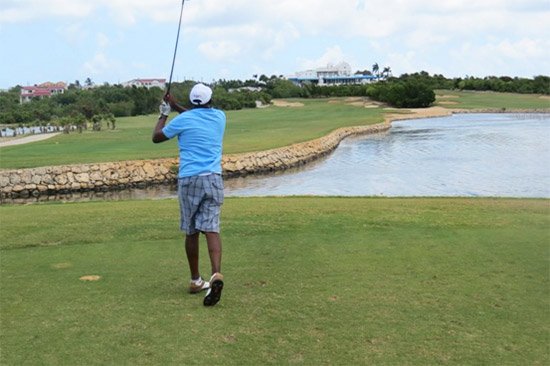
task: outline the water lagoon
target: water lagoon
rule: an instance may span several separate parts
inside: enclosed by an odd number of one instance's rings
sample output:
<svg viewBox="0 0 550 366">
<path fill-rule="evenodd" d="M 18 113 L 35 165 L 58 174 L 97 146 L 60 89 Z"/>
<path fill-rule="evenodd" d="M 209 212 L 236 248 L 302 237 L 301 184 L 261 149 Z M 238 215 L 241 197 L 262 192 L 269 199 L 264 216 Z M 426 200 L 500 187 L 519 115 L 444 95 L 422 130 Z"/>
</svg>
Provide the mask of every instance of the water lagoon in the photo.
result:
<svg viewBox="0 0 550 366">
<path fill-rule="evenodd" d="M 390 131 L 381 134 L 345 139 L 333 154 L 328 157 L 299 169 L 268 176 L 240 178 L 226 181 L 226 196 L 306 195 L 373 196 L 496 196 L 519 197 L 550 197 L 550 114 L 457 114 L 450 117 L 422 119 L 394 122 Z"/>
</svg>

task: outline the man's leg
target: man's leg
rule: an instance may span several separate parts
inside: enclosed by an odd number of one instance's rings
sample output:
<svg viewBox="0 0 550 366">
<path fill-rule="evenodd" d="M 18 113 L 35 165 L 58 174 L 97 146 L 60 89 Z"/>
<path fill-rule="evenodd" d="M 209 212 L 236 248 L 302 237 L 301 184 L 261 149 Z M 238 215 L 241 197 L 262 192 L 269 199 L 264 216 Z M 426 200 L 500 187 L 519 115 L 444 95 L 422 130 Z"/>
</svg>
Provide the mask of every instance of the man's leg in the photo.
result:
<svg viewBox="0 0 550 366">
<path fill-rule="evenodd" d="M 221 239 L 219 233 L 213 232 L 206 232 L 205 234 L 207 242 L 211 264 L 212 274 L 221 272 L 221 266 L 222 246 Z"/>
<path fill-rule="evenodd" d="M 205 233 L 207 241 L 212 269 L 212 276 L 210 279 L 210 287 L 204 299 L 203 304 L 206 306 L 212 306 L 218 303 L 220 299 L 223 287 L 224 287 L 223 276 L 220 272 L 221 270 L 221 256 L 222 252 L 220 235 L 216 232 L 207 232 Z"/>
<path fill-rule="evenodd" d="M 199 268 L 199 232 L 191 235 L 186 235 L 185 242 L 185 247 L 188 261 L 191 274 L 191 278 L 194 280 L 198 279 L 200 275 Z"/>
</svg>

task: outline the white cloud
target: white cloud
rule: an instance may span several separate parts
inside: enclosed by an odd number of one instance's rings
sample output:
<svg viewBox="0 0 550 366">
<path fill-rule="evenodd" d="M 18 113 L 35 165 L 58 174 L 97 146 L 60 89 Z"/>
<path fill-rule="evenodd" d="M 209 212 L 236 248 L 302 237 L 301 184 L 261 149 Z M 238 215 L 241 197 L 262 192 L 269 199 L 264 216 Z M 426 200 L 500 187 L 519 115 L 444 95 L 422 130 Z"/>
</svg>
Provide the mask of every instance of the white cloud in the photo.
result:
<svg viewBox="0 0 550 366">
<path fill-rule="evenodd" d="M 318 58 L 313 60 L 301 59 L 299 61 L 301 71 L 302 70 L 306 70 L 318 68 L 326 65 L 330 63 L 335 64 L 344 61 L 350 62 L 349 57 L 350 56 L 346 56 L 340 47 L 336 45 L 326 49 L 323 55 Z"/>
<path fill-rule="evenodd" d="M 433 47 L 434 45 L 443 44 L 449 40 L 448 36 L 435 33 L 424 30 L 415 30 L 405 36 L 407 46 L 414 49 L 418 49 L 422 48 Z"/>
<path fill-rule="evenodd" d="M 281 25 L 302 35 L 329 35 L 346 38 L 353 37 L 385 38 L 400 33 L 418 32 L 446 37 L 459 34 L 474 36 L 482 31 L 491 32 L 506 30 L 515 32 L 519 35 L 533 35 L 548 31 L 548 19 L 550 15 L 550 8 L 545 0 L 486 0 L 478 2 L 465 2 L 461 0 L 410 0 L 339 0 L 282 0 L 275 2 L 271 0 L 198 0 L 185 2 L 183 29 L 199 37 L 205 37 L 219 28 L 229 32 L 223 36 L 229 37 L 233 29 L 252 27 L 257 37 L 281 34 Z M 174 0 L 96 0 L 20 0 L 7 2 L 0 11 L 0 23 L 26 21 L 51 16 L 77 18 L 87 17 L 93 15 L 102 16 L 106 11 L 117 24 L 124 26 L 136 25 L 140 20 L 177 23 L 181 2 Z"/>
<path fill-rule="evenodd" d="M 117 67 L 116 62 L 109 60 L 105 54 L 101 51 L 96 53 L 92 59 L 84 63 L 83 67 L 83 71 L 91 75 L 95 76 L 100 75 Z"/>
<path fill-rule="evenodd" d="M 462 76 L 467 73 L 479 75 L 522 70 L 522 75 L 549 73 L 550 45 L 543 39 L 550 31 L 550 6 L 547 0 L 486 0 L 475 2 L 459 0 L 247 0 L 194 0 L 185 2 L 182 30 L 189 51 L 197 60 L 180 60 L 204 68 L 197 72 L 207 75 L 211 72 L 224 77 L 232 70 L 237 74 L 269 73 L 279 70 L 286 74 L 300 69 L 319 67 L 331 62 L 347 61 L 354 68 L 370 67 L 374 62 L 391 66 L 395 74 L 425 70 L 431 72 L 436 71 L 451 76 Z M 0 29 L 22 23 L 55 21 L 53 28 L 70 44 L 93 44 L 85 69 L 108 72 L 107 65 L 113 68 L 125 61 L 128 66 L 134 60 L 127 55 L 142 52 L 140 61 L 150 65 L 153 73 L 157 62 L 147 58 L 145 48 L 126 49 L 121 39 L 134 41 L 134 32 L 145 23 L 159 23 L 151 27 L 151 38 L 143 40 L 144 44 L 162 44 L 162 49 L 172 49 L 181 4 L 181 0 L 0 0 Z M 169 34 L 154 34 L 154 28 L 169 30 Z M 101 18 L 102 29 L 94 29 L 97 23 L 94 17 Z"/>
<path fill-rule="evenodd" d="M 97 36 L 98 47 L 102 49 L 105 48 L 110 44 L 110 40 L 108 36 L 103 33 L 98 33 Z"/>
<path fill-rule="evenodd" d="M 508 40 L 504 40 L 496 44 L 490 44 L 486 46 L 486 53 L 491 54 L 499 54 L 507 58 L 528 61 L 529 59 L 546 57 L 550 56 L 549 52 L 550 46 L 550 42 L 546 41 L 529 39 L 522 39 L 515 42 L 511 42 Z"/>
<path fill-rule="evenodd" d="M 84 42 L 88 35 L 88 31 L 84 30 L 82 23 L 73 23 L 66 26 L 62 25 L 57 28 L 57 33 L 69 44 L 73 47 Z"/>
<path fill-rule="evenodd" d="M 410 51 L 392 53 L 388 54 L 387 59 L 379 64 L 380 70 L 381 70 L 388 65 L 391 67 L 394 72 L 399 70 L 399 74 L 408 73 L 412 73 L 422 71 L 424 68 L 418 65 L 421 63 L 417 58 L 417 55 L 415 51 L 409 50 Z"/>
<path fill-rule="evenodd" d="M 44 19 L 48 17 L 61 17 L 82 18 L 90 15 L 95 7 L 90 1 L 82 0 L 50 0 L 46 1 L 40 0 L 21 0 L 17 1 L 5 1 L 1 4 L 0 11 L 0 24 L 7 23 L 16 23 L 30 21 L 37 19 Z"/>
<path fill-rule="evenodd" d="M 500 75 L 520 76 L 531 77 L 535 75 L 545 74 L 546 75 L 550 74 L 550 41 L 543 39 L 525 39 L 513 40 L 506 39 L 498 41 L 480 44 L 474 44 L 466 42 L 456 49 L 450 52 L 451 65 L 457 70 L 462 70 L 462 75 L 466 74 L 475 76 Z"/>
<path fill-rule="evenodd" d="M 217 61 L 234 61 L 237 55 L 241 53 L 240 45 L 234 42 L 230 41 L 219 41 L 221 42 L 209 41 L 211 42 L 206 42 L 199 45 L 199 51 L 210 60 Z"/>
</svg>

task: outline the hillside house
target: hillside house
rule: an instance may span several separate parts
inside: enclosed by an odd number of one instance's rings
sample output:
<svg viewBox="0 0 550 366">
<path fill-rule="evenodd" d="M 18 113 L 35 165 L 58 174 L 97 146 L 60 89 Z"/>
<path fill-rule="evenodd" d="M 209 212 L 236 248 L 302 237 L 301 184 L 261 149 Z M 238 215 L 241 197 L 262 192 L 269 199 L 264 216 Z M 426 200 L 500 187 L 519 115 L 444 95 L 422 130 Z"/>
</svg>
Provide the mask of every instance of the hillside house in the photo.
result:
<svg viewBox="0 0 550 366">
<path fill-rule="evenodd" d="M 285 77 L 299 86 L 300 85 L 307 83 L 317 84 L 321 86 L 324 85 L 334 85 L 357 84 L 365 84 L 377 79 L 377 77 L 372 75 L 352 74 L 351 67 L 347 62 L 341 62 L 337 64 L 329 64 L 325 67 L 297 72 L 293 75 Z"/>
<path fill-rule="evenodd" d="M 67 88 L 67 84 L 63 82 L 51 83 L 53 82 L 46 82 L 41 84 L 32 86 L 25 86 L 21 88 L 20 95 L 20 104 L 28 102 L 36 98 L 40 99 L 53 96 L 51 95 L 63 94 Z"/>
</svg>

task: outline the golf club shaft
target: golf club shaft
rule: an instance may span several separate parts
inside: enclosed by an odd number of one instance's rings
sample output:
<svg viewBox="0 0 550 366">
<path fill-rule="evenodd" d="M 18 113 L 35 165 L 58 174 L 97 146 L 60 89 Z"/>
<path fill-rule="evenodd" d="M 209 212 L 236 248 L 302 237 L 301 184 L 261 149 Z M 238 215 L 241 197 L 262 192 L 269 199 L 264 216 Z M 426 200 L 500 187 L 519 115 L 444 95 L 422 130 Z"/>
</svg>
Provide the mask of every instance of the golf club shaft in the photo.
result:
<svg viewBox="0 0 550 366">
<path fill-rule="evenodd" d="M 177 51 L 179 40 L 181 26 L 183 11 L 185 0 L 182 0 L 182 2 L 179 21 L 177 34 L 174 53 L 172 63 L 170 75 L 168 84 L 166 94 L 169 94 L 170 91 L 173 74 Z"/>
</svg>

